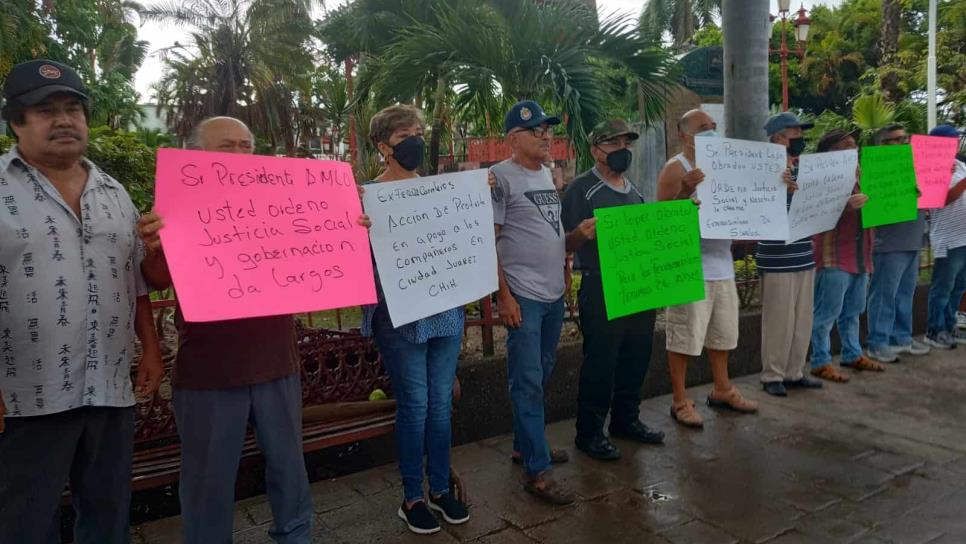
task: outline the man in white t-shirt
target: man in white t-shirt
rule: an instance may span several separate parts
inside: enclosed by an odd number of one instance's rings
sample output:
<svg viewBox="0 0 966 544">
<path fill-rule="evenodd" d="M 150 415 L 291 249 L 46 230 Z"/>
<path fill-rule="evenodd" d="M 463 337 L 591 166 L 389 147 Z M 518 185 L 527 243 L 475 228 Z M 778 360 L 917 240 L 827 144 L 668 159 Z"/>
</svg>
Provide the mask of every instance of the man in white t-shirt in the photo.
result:
<svg viewBox="0 0 966 544">
<path fill-rule="evenodd" d="M 707 349 L 715 386 L 706 400 L 710 406 L 728 408 L 744 413 L 757 412 L 757 403 L 744 398 L 728 377 L 728 352 L 737 347 L 739 302 L 734 279 L 734 268 L 730 240 L 711 240 L 701 238 L 701 250 L 706 292 L 704 300 L 667 308 L 666 344 L 673 396 L 670 413 L 675 420 L 688 427 L 702 427 L 704 422 L 687 396 L 685 383 L 688 358 L 700 356 L 703 347 Z M 694 139 L 696 135 L 717 137 L 716 124 L 709 114 L 700 110 L 690 110 L 678 122 L 679 133 L 683 143 L 683 151 L 668 161 L 658 177 L 658 201 L 691 198 L 705 174 L 695 167 Z"/>
<path fill-rule="evenodd" d="M 927 340 L 934 345 L 938 344 L 953 347 L 958 344 L 966 344 L 966 337 L 957 327 L 957 311 L 966 289 L 966 199 L 963 195 L 966 190 L 966 164 L 956 159 L 945 207 L 933 210 L 930 219 L 930 238 L 934 256 L 933 275 L 928 297 L 928 317 Z M 955 127 L 947 124 L 937 126 L 929 132 L 930 136 L 959 138 L 961 134 Z"/>
</svg>

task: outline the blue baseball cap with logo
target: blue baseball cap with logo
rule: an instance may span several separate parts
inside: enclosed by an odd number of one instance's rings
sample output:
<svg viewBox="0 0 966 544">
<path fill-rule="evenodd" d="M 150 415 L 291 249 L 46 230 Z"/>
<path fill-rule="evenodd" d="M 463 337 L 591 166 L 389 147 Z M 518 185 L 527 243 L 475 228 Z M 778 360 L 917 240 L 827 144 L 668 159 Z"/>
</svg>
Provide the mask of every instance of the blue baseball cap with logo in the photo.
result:
<svg viewBox="0 0 966 544">
<path fill-rule="evenodd" d="M 539 126 L 545 123 L 549 125 L 557 125 L 561 123 L 560 118 L 555 116 L 548 116 L 541 106 L 536 102 L 532 100 L 525 100 L 517 103 L 512 107 L 506 115 L 504 124 L 505 134 L 516 128 L 531 128 Z"/>
<path fill-rule="evenodd" d="M 964 133 L 953 126 L 949 124 L 941 124 L 943 125 L 938 125 L 928 132 L 930 136 L 955 137 L 957 138 Z"/>
<path fill-rule="evenodd" d="M 806 130 L 814 127 L 814 123 L 802 123 L 797 116 L 789 112 L 783 112 L 769 118 L 763 128 L 769 137 L 788 128 L 800 128 Z"/>
</svg>

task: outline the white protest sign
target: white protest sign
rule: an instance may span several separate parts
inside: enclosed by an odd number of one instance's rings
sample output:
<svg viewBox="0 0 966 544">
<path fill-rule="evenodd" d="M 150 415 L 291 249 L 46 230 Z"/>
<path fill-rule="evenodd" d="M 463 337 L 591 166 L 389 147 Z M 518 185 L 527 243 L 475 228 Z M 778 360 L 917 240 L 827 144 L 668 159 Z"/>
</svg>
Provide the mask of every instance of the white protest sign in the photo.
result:
<svg viewBox="0 0 966 544">
<path fill-rule="evenodd" d="M 787 188 L 783 180 L 783 174 L 787 166 L 785 147 L 775 144 L 716 137 L 699 137 L 695 139 L 696 166 L 704 172 L 706 178 L 697 188 L 697 197 L 701 202 L 699 213 L 701 236 L 707 239 L 763 240 L 785 240 L 788 233 Z"/>
<path fill-rule="evenodd" d="M 482 298 L 498 289 L 496 252 L 492 205 L 486 169 L 390 182 L 379 182 L 367 185 L 363 197 L 364 209 L 371 219 L 370 238 L 379 278 L 393 326 L 397 327 Z"/>
<path fill-rule="evenodd" d="M 855 186 L 858 161 L 858 153 L 855 149 L 814 154 L 800 156 L 797 181 L 798 189 L 794 194 L 788 213 L 789 219 L 789 233 L 785 240 L 794 241 L 834 229 Z"/>
</svg>

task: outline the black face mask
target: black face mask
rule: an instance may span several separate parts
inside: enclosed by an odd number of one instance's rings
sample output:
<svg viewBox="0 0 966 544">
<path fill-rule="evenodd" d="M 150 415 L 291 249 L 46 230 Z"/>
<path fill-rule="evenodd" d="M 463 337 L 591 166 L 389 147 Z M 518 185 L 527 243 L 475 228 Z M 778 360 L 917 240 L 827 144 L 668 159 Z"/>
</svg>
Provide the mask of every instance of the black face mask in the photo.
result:
<svg viewBox="0 0 966 544">
<path fill-rule="evenodd" d="M 796 157 L 800 156 L 805 149 L 806 145 L 804 138 L 800 137 L 796 138 L 789 139 L 789 144 L 787 148 L 787 152 L 789 156 Z"/>
<path fill-rule="evenodd" d="M 393 157 L 399 165 L 408 171 L 414 171 L 423 163 L 425 143 L 422 137 L 418 136 L 409 136 L 392 147 L 393 151 Z"/>
<path fill-rule="evenodd" d="M 625 148 L 607 154 L 606 159 L 606 163 L 611 170 L 617 173 L 623 173 L 628 169 L 632 160 L 632 154 L 630 150 Z"/>
</svg>

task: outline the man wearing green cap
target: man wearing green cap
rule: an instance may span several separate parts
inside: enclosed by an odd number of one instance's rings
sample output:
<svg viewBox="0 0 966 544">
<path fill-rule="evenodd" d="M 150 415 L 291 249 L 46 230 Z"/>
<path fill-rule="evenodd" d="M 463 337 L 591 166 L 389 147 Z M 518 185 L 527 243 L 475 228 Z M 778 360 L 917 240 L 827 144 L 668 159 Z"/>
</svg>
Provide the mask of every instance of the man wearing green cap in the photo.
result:
<svg viewBox="0 0 966 544">
<path fill-rule="evenodd" d="M 649 366 L 656 312 L 652 310 L 608 321 L 605 308 L 596 236 L 595 209 L 644 203 L 644 197 L 624 175 L 632 160 L 631 144 L 640 137 L 624 120 L 615 119 L 601 123 L 590 133 L 591 153 L 595 161 L 594 167 L 573 180 L 564 194 L 562 220 L 566 235 L 566 250 L 576 252 L 576 268 L 583 273 L 578 299 L 583 344 L 583 361 L 579 382 L 576 447 L 597 460 L 617 460 L 621 453 L 603 432 L 604 421 L 610 411 L 610 436 L 648 444 L 661 444 L 665 433 L 652 430 L 639 419 L 640 389 Z"/>
</svg>

